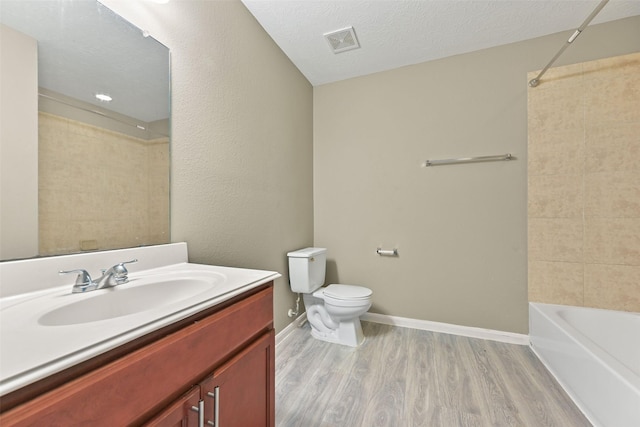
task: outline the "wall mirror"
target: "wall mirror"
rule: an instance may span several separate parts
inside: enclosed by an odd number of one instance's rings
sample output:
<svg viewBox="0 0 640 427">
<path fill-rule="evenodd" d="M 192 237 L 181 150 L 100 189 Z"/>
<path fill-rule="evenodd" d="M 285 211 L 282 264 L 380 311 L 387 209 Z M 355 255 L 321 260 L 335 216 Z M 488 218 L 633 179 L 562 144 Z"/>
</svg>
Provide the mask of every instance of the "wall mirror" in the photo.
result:
<svg viewBox="0 0 640 427">
<path fill-rule="evenodd" d="M 23 119 L 3 116 L 22 108 L 33 92 L 35 111 L 27 110 L 27 114 L 34 117 L 36 129 L 34 156 L 12 153 L 29 138 L 21 135 L 22 131 L 32 130 L 33 126 L 21 126 L 3 130 L 0 145 L 2 166 L 0 211 L 2 217 L 0 260 L 121 248 L 169 242 L 169 182 L 170 54 L 167 48 L 95 0 L 52 0 L 46 1 L 0 0 L 0 22 L 2 26 L 2 125 Z M 33 91 L 29 82 L 24 91 L 14 95 L 26 68 L 12 67 L 19 78 L 11 79 L 11 64 L 25 52 L 22 44 L 13 55 L 10 46 L 16 32 L 34 40 L 37 62 L 37 80 Z M 30 189 L 25 183 L 36 173 L 38 182 Z M 32 166 L 34 173 L 18 178 Z M 35 218 L 35 224 L 29 224 L 29 218 Z"/>
</svg>

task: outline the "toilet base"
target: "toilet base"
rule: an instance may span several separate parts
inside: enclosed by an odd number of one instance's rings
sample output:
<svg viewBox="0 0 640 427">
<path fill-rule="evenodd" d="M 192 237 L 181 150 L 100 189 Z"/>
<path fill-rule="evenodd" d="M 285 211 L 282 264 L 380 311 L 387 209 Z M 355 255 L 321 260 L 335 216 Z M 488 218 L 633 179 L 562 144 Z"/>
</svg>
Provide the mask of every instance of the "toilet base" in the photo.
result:
<svg viewBox="0 0 640 427">
<path fill-rule="evenodd" d="M 364 336 L 361 325 L 359 315 L 363 314 L 370 306 L 370 302 L 366 302 L 359 307 L 326 305 L 325 301 L 310 294 L 303 294 L 303 299 L 307 314 L 307 319 L 311 327 L 311 333 L 314 338 L 324 341 L 354 347 L 361 345 L 364 341 Z"/>
<path fill-rule="evenodd" d="M 327 332 L 323 332 L 313 327 L 312 322 L 311 335 L 316 339 L 332 343 L 350 346 L 353 347 L 357 347 L 363 343 L 365 339 L 359 317 L 349 321 L 340 323 L 338 329 Z"/>
</svg>

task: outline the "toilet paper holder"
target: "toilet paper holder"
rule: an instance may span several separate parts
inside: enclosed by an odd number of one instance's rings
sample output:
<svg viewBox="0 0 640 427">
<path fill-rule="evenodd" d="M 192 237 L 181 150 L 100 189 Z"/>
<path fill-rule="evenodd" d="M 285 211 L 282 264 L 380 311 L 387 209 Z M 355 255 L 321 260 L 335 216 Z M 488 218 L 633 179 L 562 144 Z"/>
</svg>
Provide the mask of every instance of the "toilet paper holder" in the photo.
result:
<svg viewBox="0 0 640 427">
<path fill-rule="evenodd" d="M 376 251 L 377 254 L 381 256 L 391 256 L 395 257 L 399 256 L 397 248 L 395 248 L 391 250 L 385 250 L 380 247 L 378 247 Z"/>
</svg>

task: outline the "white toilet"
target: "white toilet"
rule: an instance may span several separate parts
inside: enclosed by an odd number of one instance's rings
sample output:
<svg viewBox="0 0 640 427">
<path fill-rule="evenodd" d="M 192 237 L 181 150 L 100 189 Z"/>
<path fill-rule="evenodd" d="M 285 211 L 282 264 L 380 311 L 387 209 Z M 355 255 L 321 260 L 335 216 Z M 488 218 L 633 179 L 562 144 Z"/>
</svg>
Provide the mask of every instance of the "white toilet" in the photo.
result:
<svg viewBox="0 0 640 427">
<path fill-rule="evenodd" d="M 364 337 L 359 317 L 370 308 L 372 291 L 366 287 L 350 285 L 332 284 L 326 287 L 322 287 L 325 279 L 326 263 L 326 248 L 306 248 L 288 253 L 290 284 L 292 291 L 303 294 L 303 299 L 311 329 L 312 336 L 320 340 L 356 347 L 364 341 Z"/>
</svg>

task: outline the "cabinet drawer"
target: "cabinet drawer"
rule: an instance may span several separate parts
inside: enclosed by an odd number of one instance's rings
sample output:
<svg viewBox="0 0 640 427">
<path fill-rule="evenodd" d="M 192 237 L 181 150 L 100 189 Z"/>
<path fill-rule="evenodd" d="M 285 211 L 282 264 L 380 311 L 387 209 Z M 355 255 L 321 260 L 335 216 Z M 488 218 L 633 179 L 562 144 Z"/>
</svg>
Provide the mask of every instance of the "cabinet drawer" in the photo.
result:
<svg viewBox="0 0 640 427">
<path fill-rule="evenodd" d="M 273 287 L 269 287 L 149 345 L 65 384 L 3 414 L 0 418 L 0 423 L 3 427 L 37 425 L 60 426 L 86 425 L 97 426 L 108 426 L 137 424 L 183 393 L 214 368 L 240 349 L 251 339 L 266 330 L 272 329 L 273 315 Z"/>
</svg>

